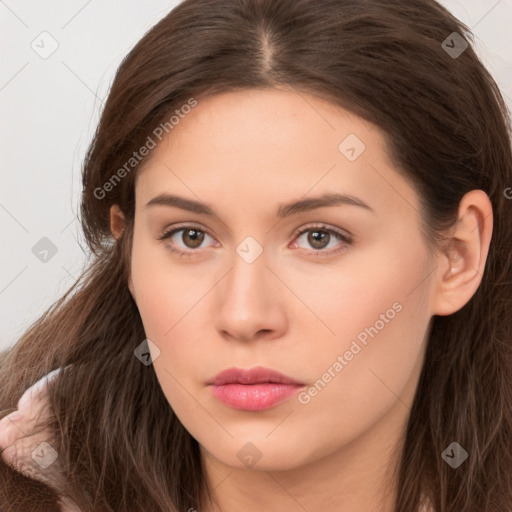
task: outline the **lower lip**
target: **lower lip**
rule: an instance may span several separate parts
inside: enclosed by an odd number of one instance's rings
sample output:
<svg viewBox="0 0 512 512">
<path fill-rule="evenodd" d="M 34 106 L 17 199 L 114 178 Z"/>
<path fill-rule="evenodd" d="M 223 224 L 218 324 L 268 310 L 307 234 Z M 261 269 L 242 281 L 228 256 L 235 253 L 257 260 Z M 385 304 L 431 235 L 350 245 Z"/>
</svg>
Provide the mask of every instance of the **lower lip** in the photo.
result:
<svg viewBox="0 0 512 512">
<path fill-rule="evenodd" d="M 265 383 L 248 385 L 233 383 L 234 384 L 216 385 L 211 385 L 212 392 L 217 398 L 226 404 L 236 409 L 251 411 L 259 411 L 271 408 L 281 402 L 293 395 L 303 386 L 299 385 L 274 383 Z"/>
</svg>

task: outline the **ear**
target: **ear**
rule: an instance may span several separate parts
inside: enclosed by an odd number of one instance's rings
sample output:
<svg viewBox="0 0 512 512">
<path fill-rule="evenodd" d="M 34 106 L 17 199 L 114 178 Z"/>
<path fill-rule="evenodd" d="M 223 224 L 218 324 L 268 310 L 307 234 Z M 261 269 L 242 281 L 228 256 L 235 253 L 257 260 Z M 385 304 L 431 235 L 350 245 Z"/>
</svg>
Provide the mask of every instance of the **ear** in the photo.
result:
<svg viewBox="0 0 512 512">
<path fill-rule="evenodd" d="M 443 247 L 440 251 L 437 260 L 437 285 L 433 299 L 433 314 L 440 315 L 449 315 L 461 309 L 471 298 L 478 288 L 481 282 L 489 250 L 493 226 L 493 216 L 492 205 L 489 198 L 483 190 L 473 190 L 464 195 L 459 205 L 458 220 Z"/>
<path fill-rule="evenodd" d="M 120 238 L 124 229 L 125 219 L 124 215 L 118 205 L 115 204 L 110 207 L 110 229 L 113 235 L 116 240 Z"/>
<path fill-rule="evenodd" d="M 110 229 L 115 239 L 119 239 L 123 232 L 125 227 L 125 218 L 123 213 L 118 205 L 116 204 L 111 206 L 110 213 Z M 131 275 L 128 278 L 128 286 L 131 293 L 134 298 L 135 298 L 133 285 Z"/>
</svg>

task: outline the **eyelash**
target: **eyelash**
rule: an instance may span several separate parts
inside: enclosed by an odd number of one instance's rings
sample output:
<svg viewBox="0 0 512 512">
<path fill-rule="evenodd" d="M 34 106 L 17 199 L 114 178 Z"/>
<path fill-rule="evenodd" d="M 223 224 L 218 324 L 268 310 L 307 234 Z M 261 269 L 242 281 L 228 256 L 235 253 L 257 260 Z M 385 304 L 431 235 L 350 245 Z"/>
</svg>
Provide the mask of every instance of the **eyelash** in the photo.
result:
<svg viewBox="0 0 512 512">
<path fill-rule="evenodd" d="M 346 249 L 352 242 L 351 238 L 339 231 L 324 225 L 318 225 L 314 226 L 309 226 L 298 231 L 294 235 L 294 241 L 304 234 L 311 231 L 322 232 L 333 234 L 346 245 L 342 245 L 340 248 L 332 250 L 312 250 L 311 252 L 317 256 L 330 256 L 338 253 Z M 191 230 L 199 231 L 208 235 L 213 238 L 215 238 L 206 230 L 199 226 L 188 225 L 182 226 L 163 233 L 158 239 L 159 241 L 164 242 L 180 231 Z M 192 257 L 193 253 L 199 252 L 197 250 L 185 251 L 177 249 L 171 245 L 166 244 L 166 248 L 173 253 L 177 254 L 181 257 L 185 256 Z"/>
</svg>

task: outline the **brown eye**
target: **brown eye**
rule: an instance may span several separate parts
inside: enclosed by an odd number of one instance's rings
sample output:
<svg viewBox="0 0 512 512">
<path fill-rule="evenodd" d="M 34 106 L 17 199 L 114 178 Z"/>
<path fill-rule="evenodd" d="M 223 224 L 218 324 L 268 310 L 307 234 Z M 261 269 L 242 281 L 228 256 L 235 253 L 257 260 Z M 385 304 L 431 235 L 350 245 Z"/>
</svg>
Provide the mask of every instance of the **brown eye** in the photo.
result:
<svg viewBox="0 0 512 512">
<path fill-rule="evenodd" d="M 212 240 L 216 240 L 204 230 L 193 226 L 185 226 L 168 231 L 158 238 L 159 240 L 164 242 L 167 249 L 181 256 L 187 256 L 191 257 L 194 253 L 199 253 L 202 247 L 206 237 L 210 237 Z"/>
<path fill-rule="evenodd" d="M 317 249 L 321 249 L 325 248 L 328 244 L 330 240 L 331 235 L 327 231 L 317 230 L 310 230 L 307 239 L 313 248 Z"/>
<path fill-rule="evenodd" d="M 347 248 L 352 242 L 351 238 L 348 236 L 331 228 L 324 226 L 313 226 L 301 230 L 297 235 L 295 244 L 305 235 L 307 235 L 306 240 L 308 246 L 318 255 L 330 255 Z M 334 245 L 330 243 L 334 241 Z"/>
<path fill-rule="evenodd" d="M 183 234 L 181 238 L 185 245 L 189 248 L 195 248 L 199 247 L 204 239 L 204 232 L 196 229 L 183 229 Z"/>
</svg>

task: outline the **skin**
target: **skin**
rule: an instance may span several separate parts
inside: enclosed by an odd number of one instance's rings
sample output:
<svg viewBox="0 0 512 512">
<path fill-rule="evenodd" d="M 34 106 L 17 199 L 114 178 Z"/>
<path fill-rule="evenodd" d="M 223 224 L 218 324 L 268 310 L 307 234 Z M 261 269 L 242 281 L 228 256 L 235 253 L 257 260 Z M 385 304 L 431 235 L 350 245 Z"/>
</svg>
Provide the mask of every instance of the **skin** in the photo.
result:
<svg viewBox="0 0 512 512">
<path fill-rule="evenodd" d="M 468 302 L 480 284 L 492 232 L 492 206 L 485 192 L 477 190 L 466 193 L 459 206 L 459 220 L 444 246 L 432 251 L 421 229 L 419 196 L 388 159 L 383 134 L 374 126 L 348 112 L 310 95 L 274 89 L 229 93 L 203 98 L 156 148 L 137 178 L 131 275 L 128 284 L 142 318 L 146 334 L 155 346 L 153 366 L 166 398 L 185 427 L 197 440 L 220 508 L 213 506 L 206 512 L 329 510 L 391 512 L 395 495 L 393 473 L 422 365 L 432 315 L 450 315 Z M 269 409 L 257 412 L 235 410 L 216 399 L 205 382 L 228 367 L 250 368 L 259 365 L 269 367 L 303 382 L 306 392 L 331 368 L 330 381 L 306 404 L 293 397 Z M 320 208 L 281 219 L 274 214 L 280 204 L 319 195 L 325 192 L 345 193 L 363 200 L 372 210 L 346 204 Z M 162 205 L 146 207 L 151 198 L 167 192 L 209 204 L 219 218 Z M 332 369 L 361 333 L 381 319 L 396 304 L 401 307 L 355 355 L 336 373 Z M 351 133 L 365 144 L 365 150 L 351 162 L 337 147 Z M 352 235 L 349 245 L 334 235 L 315 246 L 311 235 L 320 224 Z M 263 251 L 251 264 L 236 252 L 250 235 Z M 195 243 L 183 230 L 163 242 L 157 239 L 166 232 L 183 227 L 203 229 L 204 241 Z M 111 211 L 111 228 L 116 239 L 123 233 L 124 216 L 116 204 Z M 251 454 L 246 443 L 253 443 L 261 457 L 252 467 L 237 456 Z M 195 254 L 182 257 L 168 250 L 172 246 Z M 312 230 L 298 237 L 295 232 L 308 226 Z M 315 252 L 343 249 L 324 257 Z"/>
</svg>

